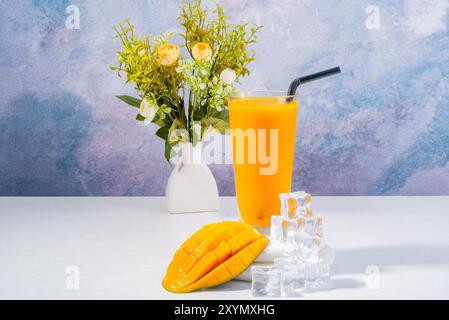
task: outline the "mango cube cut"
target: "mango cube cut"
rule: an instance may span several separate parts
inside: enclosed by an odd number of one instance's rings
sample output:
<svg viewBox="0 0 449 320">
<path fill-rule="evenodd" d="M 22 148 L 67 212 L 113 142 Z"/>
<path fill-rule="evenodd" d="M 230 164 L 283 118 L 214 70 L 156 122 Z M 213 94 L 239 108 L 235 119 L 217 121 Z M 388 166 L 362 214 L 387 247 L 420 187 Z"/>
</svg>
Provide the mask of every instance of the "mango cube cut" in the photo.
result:
<svg viewBox="0 0 449 320">
<path fill-rule="evenodd" d="M 252 264 L 268 245 L 269 240 L 257 230 L 251 226 L 240 222 L 224 222 L 205 226 L 184 243 L 176 253 L 168 269 L 163 281 L 163 287 L 168 291 L 175 293 L 187 293 L 203 289 L 217 286 L 225 283 L 237 277 L 243 272 Z"/>
</svg>

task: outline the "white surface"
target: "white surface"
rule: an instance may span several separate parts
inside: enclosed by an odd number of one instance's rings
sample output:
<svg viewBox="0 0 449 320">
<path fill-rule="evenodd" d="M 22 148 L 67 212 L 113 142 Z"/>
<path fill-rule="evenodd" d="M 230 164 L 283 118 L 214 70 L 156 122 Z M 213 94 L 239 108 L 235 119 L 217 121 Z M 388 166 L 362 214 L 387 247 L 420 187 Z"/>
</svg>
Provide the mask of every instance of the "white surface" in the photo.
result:
<svg viewBox="0 0 449 320">
<path fill-rule="evenodd" d="M 232 198 L 221 199 L 222 215 L 208 214 L 170 215 L 166 213 L 164 199 L 157 198 L 0 198 L 0 298 L 55 299 L 251 299 L 248 283 L 233 282 L 211 290 L 180 296 L 165 292 L 161 286 L 165 270 L 178 246 L 189 236 L 206 223 L 236 218 L 236 201 Z M 299 299 L 396 299 L 415 298 L 434 299 L 449 299 L 449 197 L 431 198 L 314 198 L 315 212 L 324 216 L 328 241 L 337 249 L 337 258 L 334 267 L 334 287 L 331 291 L 305 294 Z M 77 265 L 80 269 L 80 290 L 66 290 L 66 266 Z M 380 269 L 380 289 L 374 290 L 367 288 L 366 284 L 369 277 L 364 273 L 368 265 L 377 265 Z"/>
</svg>

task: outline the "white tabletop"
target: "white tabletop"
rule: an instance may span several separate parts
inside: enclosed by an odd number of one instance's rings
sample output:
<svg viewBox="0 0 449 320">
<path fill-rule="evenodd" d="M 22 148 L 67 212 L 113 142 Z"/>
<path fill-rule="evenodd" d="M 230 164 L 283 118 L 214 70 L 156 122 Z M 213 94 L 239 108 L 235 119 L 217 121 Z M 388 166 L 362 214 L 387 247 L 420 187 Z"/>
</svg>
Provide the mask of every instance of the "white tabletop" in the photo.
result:
<svg viewBox="0 0 449 320">
<path fill-rule="evenodd" d="M 0 298 L 46 299 L 251 299 L 249 284 L 235 281 L 214 289 L 181 296 L 165 292 L 161 285 L 165 270 L 178 246 L 198 229 L 207 223 L 238 218 L 235 198 L 222 198 L 221 214 L 168 215 L 163 198 L 0 198 Z M 332 197 L 314 199 L 315 212 L 325 217 L 327 241 L 337 249 L 332 291 L 302 294 L 301 299 L 416 299 L 449 299 L 449 197 L 347 198 Z M 366 273 L 367 270 L 379 269 L 381 273 Z M 76 289 L 78 270 L 80 288 Z"/>
</svg>

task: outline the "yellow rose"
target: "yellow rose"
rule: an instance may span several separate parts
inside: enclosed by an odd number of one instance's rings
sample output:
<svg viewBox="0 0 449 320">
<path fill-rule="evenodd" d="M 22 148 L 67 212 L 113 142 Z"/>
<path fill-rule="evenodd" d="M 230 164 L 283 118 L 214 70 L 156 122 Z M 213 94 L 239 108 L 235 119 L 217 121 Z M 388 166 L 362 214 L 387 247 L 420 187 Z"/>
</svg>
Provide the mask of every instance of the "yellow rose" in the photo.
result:
<svg viewBox="0 0 449 320">
<path fill-rule="evenodd" d="M 180 56 L 180 47 L 176 45 L 170 44 L 169 44 L 162 46 L 159 50 L 159 59 L 162 65 L 165 66 L 171 66 L 177 62 Z"/>
<path fill-rule="evenodd" d="M 195 60 L 200 61 L 206 62 L 211 60 L 213 53 L 211 48 L 208 44 L 204 43 L 197 43 L 192 49 L 192 54 Z"/>
</svg>

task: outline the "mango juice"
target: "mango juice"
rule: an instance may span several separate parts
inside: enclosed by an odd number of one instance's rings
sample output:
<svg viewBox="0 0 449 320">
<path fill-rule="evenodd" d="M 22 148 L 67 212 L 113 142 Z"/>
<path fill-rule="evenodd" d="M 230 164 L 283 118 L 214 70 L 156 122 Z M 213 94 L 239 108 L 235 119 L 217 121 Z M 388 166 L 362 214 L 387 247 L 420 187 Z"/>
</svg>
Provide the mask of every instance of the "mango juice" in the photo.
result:
<svg viewBox="0 0 449 320">
<path fill-rule="evenodd" d="M 297 97 L 266 97 L 238 97 L 230 99 L 229 103 L 230 119 L 230 126 L 233 140 L 234 166 L 237 197 L 241 217 L 243 221 L 251 225 L 264 228 L 271 225 L 271 215 L 280 215 L 280 194 L 291 192 L 296 135 L 298 104 Z"/>
</svg>

